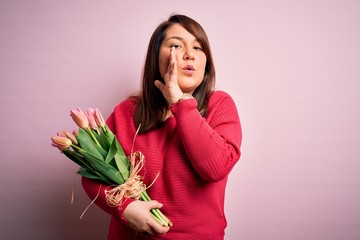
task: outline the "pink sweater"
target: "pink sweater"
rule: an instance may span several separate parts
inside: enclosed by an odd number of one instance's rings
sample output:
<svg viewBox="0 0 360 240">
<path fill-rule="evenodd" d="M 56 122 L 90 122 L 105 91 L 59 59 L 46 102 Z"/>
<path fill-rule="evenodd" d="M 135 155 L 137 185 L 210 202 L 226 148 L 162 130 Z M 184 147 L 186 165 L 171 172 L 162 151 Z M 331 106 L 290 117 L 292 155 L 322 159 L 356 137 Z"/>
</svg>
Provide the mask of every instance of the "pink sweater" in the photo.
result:
<svg viewBox="0 0 360 240">
<path fill-rule="evenodd" d="M 147 133 L 137 135 L 134 146 L 134 151 L 141 151 L 145 156 L 145 167 L 140 173 L 144 178 L 144 184 L 150 184 L 153 180 L 156 173 L 160 173 L 155 183 L 147 190 L 151 198 L 163 204 L 162 212 L 173 222 L 173 226 L 166 235 L 156 236 L 151 236 L 147 234 L 134 232 L 122 217 L 123 210 L 134 200 L 129 199 L 120 207 L 109 207 L 106 203 L 104 193 L 102 189 L 95 203 L 112 216 L 108 236 L 109 240 L 132 239 L 165 239 L 220 240 L 224 239 L 224 231 L 227 224 L 224 212 L 224 202 L 225 188 L 228 175 L 240 157 L 240 147 L 242 135 L 238 113 L 235 104 L 229 95 L 220 91 L 215 91 L 211 96 L 206 118 L 201 117 L 196 107 L 197 103 L 195 99 L 188 99 L 171 106 L 173 117 L 168 118 L 162 127 Z M 133 116 L 136 105 L 131 100 L 127 99 L 115 107 L 114 111 L 108 119 L 107 124 L 115 133 L 126 154 L 130 154 L 136 129 L 134 125 Z M 92 200 L 99 192 L 99 182 L 83 178 L 83 187 Z"/>
</svg>

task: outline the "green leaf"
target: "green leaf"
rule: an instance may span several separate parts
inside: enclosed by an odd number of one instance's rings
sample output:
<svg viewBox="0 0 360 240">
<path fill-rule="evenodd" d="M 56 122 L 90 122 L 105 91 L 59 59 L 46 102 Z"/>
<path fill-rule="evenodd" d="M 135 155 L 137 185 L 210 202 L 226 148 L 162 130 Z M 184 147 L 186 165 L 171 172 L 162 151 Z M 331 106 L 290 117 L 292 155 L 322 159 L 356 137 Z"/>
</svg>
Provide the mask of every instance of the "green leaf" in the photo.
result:
<svg viewBox="0 0 360 240">
<path fill-rule="evenodd" d="M 102 133 L 98 134 L 98 132 L 94 130 L 93 129 L 93 133 L 94 135 L 97 139 L 101 146 L 105 151 L 109 151 L 110 145 L 111 147 L 111 141 L 110 143 L 106 135 Z"/>
<path fill-rule="evenodd" d="M 124 183 L 127 178 L 124 178 L 122 174 L 115 168 L 101 159 L 99 159 L 85 151 L 81 151 L 81 153 L 91 164 L 95 169 L 95 171 L 97 171 L 110 180 L 114 183 L 119 185 L 123 183 Z"/>
<path fill-rule="evenodd" d="M 87 160 L 84 158 L 78 153 L 74 151 L 70 150 L 65 150 L 63 151 L 64 155 L 65 155 L 74 162 L 81 167 L 87 168 L 88 169 L 92 169 L 91 163 L 90 165 Z"/>
<path fill-rule="evenodd" d="M 130 167 L 129 162 L 125 154 L 123 149 L 119 143 L 116 137 L 112 137 L 112 142 L 107 156 L 106 157 L 105 162 L 109 163 L 109 164 L 118 169 L 122 176 L 126 179 L 129 177 L 130 173 Z M 110 130 L 106 131 L 108 135 L 112 134 Z"/>
<path fill-rule="evenodd" d="M 82 167 L 76 172 L 80 175 L 84 177 L 96 180 L 98 180 L 104 183 L 105 184 L 110 185 L 113 183 L 110 181 L 105 177 L 98 173 L 94 171 L 92 171 L 88 169 Z"/>
<path fill-rule="evenodd" d="M 128 160 L 121 146 L 115 137 L 114 140 L 116 147 L 117 150 L 115 155 L 114 157 L 117 168 L 125 179 L 126 179 L 129 177 L 130 173 L 130 165 Z"/>
<path fill-rule="evenodd" d="M 107 125 L 105 125 L 103 129 L 103 134 L 107 139 L 109 143 L 112 143 L 114 138 L 116 138 L 112 131 L 109 129 Z"/>
<path fill-rule="evenodd" d="M 124 179 L 128 179 L 130 174 L 130 166 L 128 161 L 126 157 L 124 160 L 124 157 L 116 153 L 114 157 L 116 165 L 118 170 L 124 178 Z M 127 164 L 124 164 L 124 162 L 125 160 Z"/>
<path fill-rule="evenodd" d="M 100 159 L 104 160 L 105 156 L 106 158 L 107 153 L 105 150 L 98 146 L 85 130 L 80 128 L 77 137 L 76 135 L 77 141 L 78 141 L 81 148 L 85 151 Z"/>
<path fill-rule="evenodd" d="M 106 164 L 107 163 L 110 163 L 111 159 L 112 161 L 117 151 L 116 141 L 118 141 L 114 138 L 110 147 L 107 155 L 105 159 Z"/>
</svg>

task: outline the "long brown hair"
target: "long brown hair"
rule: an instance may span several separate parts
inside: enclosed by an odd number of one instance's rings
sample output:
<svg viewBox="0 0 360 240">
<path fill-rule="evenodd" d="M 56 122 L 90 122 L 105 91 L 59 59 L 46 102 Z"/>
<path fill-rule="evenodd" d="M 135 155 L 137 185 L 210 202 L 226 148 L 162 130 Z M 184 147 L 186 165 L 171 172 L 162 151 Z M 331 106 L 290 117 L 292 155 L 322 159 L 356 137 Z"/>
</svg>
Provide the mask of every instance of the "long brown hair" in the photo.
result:
<svg viewBox="0 0 360 240">
<path fill-rule="evenodd" d="M 142 78 L 142 86 L 140 94 L 138 96 L 134 96 L 137 105 L 135 115 L 135 124 L 137 128 L 141 123 L 140 133 L 143 133 L 161 126 L 161 125 L 169 107 L 169 105 L 160 90 L 154 85 L 154 81 L 157 79 L 164 82 L 160 74 L 159 67 L 159 50 L 167 29 L 174 24 L 179 24 L 183 27 L 199 41 L 206 56 L 207 62 L 206 62 L 204 78 L 202 82 L 195 90 L 193 94 L 198 103 L 197 107 L 202 116 L 206 115 L 208 103 L 208 100 L 215 86 L 215 70 L 209 42 L 206 33 L 199 23 L 189 17 L 182 15 L 173 15 L 166 21 L 165 21 L 158 26 L 153 33 L 149 42 Z"/>
</svg>

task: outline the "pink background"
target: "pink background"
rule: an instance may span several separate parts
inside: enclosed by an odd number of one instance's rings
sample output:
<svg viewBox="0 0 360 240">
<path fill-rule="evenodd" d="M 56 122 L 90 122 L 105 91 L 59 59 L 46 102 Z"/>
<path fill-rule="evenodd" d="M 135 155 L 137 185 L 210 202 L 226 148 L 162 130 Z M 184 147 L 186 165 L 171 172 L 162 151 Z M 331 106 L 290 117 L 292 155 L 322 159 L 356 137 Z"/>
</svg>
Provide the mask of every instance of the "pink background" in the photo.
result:
<svg viewBox="0 0 360 240">
<path fill-rule="evenodd" d="M 0 92 L 1 118 L 0 151 L 1 155 L 0 174 L 0 239 L 105 239 L 109 217 L 95 206 L 90 207 L 82 220 L 78 219 L 90 201 L 84 194 L 75 173 L 77 167 L 50 146 L 50 137 L 60 130 L 75 128 L 68 114 L 69 110 L 78 106 L 82 108 L 98 107 L 106 117 L 115 105 L 137 89 L 149 37 L 156 26 L 172 12 L 187 14 L 199 21 L 207 32 L 211 42 L 217 70 L 217 88 L 229 92 L 236 102 L 242 121 L 244 136 L 241 159 L 229 177 L 226 202 L 228 224 L 226 240 L 266 240 L 360 240 L 360 180 L 359 176 L 360 158 L 360 65 L 360 2 L 355 0 L 269 1 L 157 1 L 90 1 L 0 0 Z M 75 203 L 70 205 L 71 189 L 75 190 Z"/>
</svg>

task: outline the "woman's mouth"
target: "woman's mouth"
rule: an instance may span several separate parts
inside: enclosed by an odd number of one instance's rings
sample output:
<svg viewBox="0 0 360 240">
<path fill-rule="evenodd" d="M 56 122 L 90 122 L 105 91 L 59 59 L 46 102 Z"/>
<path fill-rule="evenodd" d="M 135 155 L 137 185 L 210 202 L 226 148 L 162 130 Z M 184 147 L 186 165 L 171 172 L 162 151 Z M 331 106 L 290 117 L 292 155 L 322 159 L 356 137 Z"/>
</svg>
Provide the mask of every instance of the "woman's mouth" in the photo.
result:
<svg viewBox="0 0 360 240">
<path fill-rule="evenodd" d="M 192 65 L 188 65 L 184 67 L 183 70 L 184 72 L 188 74 L 192 74 L 195 70 L 195 69 Z"/>
</svg>

